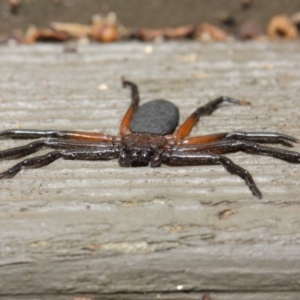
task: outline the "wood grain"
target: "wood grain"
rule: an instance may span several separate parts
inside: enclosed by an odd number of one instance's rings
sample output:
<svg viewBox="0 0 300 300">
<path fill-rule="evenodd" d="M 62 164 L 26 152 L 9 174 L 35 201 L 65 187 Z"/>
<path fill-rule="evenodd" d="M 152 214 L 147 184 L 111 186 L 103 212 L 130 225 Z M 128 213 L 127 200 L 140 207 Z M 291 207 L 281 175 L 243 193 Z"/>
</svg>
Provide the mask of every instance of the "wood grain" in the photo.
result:
<svg viewBox="0 0 300 300">
<path fill-rule="evenodd" d="M 228 156 L 234 161 L 250 171 L 263 194 L 263 200 L 254 198 L 242 180 L 228 173 L 220 166 L 141 168 L 121 168 L 116 161 L 98 162 L 58 161 L 44 168 L 23 171 L 13 178 L 0 182 L 0 299 L 73 299 L 81 294 L 98 299 L 201 299 L 203 293 L 211 293 L 212 299 L 298 299 L 300 291 L 300 204 L 299 188 L 300 166 L 265 157 L 237 153 Z M 130 102 L 128 90 L 122 89 L 120 78 L 125 76 L 139 85 L 142 104 L 151 99 L 164 98 L 170 100 L 179 107 L 182 121 L 199 106 L 221 95 L 252 102 L 252 107 L 224 105 L 212 115 L 201 118 L 199 123 L 192 131 L 191 136 L 236 130 L 281 132 L 300 138 L 299 88 L 300 84 L 300 47 L 298 43 L 281 44 L 259 43 L 203 44 L 191 42 L 155 44 L 125 43 L 79 47 L 77 53 L 64 53 L 61 45 L 41 45 L 0 48 L 0 129 L 19 128 L 86 130 L 117 135 L 120 121 Z M 0 149 L 21 145 L 27 141 L 1 140 Z M 14 160 L 0 162 L 1 170 L 10 167 Z M 293 148 L 300 152 L 300 145 Z"/>
</svg>

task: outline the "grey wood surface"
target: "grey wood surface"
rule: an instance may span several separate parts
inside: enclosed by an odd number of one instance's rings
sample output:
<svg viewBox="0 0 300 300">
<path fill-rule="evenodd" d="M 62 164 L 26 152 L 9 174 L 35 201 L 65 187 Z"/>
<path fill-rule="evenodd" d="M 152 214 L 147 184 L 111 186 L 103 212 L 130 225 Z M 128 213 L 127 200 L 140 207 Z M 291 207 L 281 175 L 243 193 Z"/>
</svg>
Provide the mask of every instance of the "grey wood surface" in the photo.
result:
<svg viewBox="0 0 300 300">
<path fill-rule="evenodd" d="M 220 166 L 209 166 L 145 168 L 121 168 L 116 160 L 103 162 L 66 161 L 60 160 L 42 169 L 24 170 L 13 178 L 0 181 L 0 299 L 74 299 L 81 294 L 96 299 L 201 299 L 204 292 L 210 292 L 212 299 L 300 299 L 300 201 L 299 190 L 300 166 L 265 157 L 237 153 L 228 155 L 233 161 L 250 171 L 263 194 L 263 200 L 256 199 L 241 179 L 228 173 Z M 64 53 L 62 45 L 39 45 L 0 48 L 0 128 L 77 129 L 117 134 L 120 121 L 129 104 L 129 91 L 122 89 L 119 78 L 123 75 L 139 85 L 142 102 L 156 98 L 168 98 L 179 107 L 182 121 L 197 107 L 221 95 L 252 101 L 252 106 L 224 105 L 212 115 L 203 117 L 191 133 L 195 135 L 237 130 L 282 132 L 300 138 L 300 44 L 254 43 L 204 44 L 191 42 L 156 44 L 124 43 L 81 46 L 76 53 Z M 1 140 L 0 149 L 21 145 L 27 141 Z M 12 166 L 15 160 L 0 162 L 1 171 Z M 300 152 L 300 145 L 295 145 L 294 149 Z"/>
</svg>

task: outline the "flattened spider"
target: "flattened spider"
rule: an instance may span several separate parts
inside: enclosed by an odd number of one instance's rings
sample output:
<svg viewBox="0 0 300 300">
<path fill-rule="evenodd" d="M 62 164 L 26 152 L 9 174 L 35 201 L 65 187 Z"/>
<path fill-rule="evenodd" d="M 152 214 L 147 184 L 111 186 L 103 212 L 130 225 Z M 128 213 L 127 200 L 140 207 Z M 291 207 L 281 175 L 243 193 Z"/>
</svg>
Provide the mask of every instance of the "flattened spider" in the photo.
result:
<svg viewBox="0 0 300 300">
<path fill-rule="evenodd" d="M 291 142 L 299 143 L 298 139 L 284 134 L 265 132 L 227 132 L 195 137 L 186 137 L 202 115 L 210 115 L 223 101 L 239 105 L 247 105 L 251 103 L 222 96 L 198 108 L 187 118 L 183 124 L 176 129 L 179 118 L 178 108 L 170 102 L 165 100 L 153 100 L 139 107 L 139 94 L 137 85 L 122 78 L 123 87 L 131 88 L 131 103 L 121 122 L 119 136 L 113 136 L 100 133 L 93 133 L 77 131 L 39 130 L 30 129 L 16 130 L 7 130 L 0 132 L 0 138 L 25 139 L 36 139 L 44 137 L 49 138 L 32 142 L 26 145 L 5 150 L 0 152 L 0 159 L 9 159 L 23 157 L 38 151 L 43 148 L 58 149 L 43 155 L 26 159 L 0 174 L 0 179 L 11 177 L 24 168 L 41 167 L 47 165 L 60 158 L 68 160 L 107 160 L 117 158 L 122 166 L 144 166 L 150 163 L 151 167 L 158 167 L 163 163 L 170 165 L 186 165 L 221 164 L 229 172 L 242 178 L 256 197 L 261 198 L 261 193 L 247 170 L 243 169 L 221 154 L 240 151 L 253 154 L 266 155 L 293 163 L 300 163 L 300 153 L 272 147 L 264 146 L 257 143 L 279 143 L 289 146 Z"/>
</svg>

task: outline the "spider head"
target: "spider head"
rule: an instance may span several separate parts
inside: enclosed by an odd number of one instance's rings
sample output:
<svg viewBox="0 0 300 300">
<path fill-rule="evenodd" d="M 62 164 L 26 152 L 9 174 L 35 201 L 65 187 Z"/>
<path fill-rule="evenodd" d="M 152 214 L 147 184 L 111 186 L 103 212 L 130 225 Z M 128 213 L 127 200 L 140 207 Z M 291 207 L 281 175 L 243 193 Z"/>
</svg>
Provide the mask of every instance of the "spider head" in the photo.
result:
<svg viewBox="0 0 300 300">
<path fill-rule="evenodd" d="M 163 146 L 166 142 L 165 138 L 158 135 L 154 135 L 146 133 L 140 134 L 135 133 L 124 136 L 121 143 L 121 147 L 119 156 L 119 160 L 121 165 L 130 166 L 147 166 L 150 161 L 152 166 L 152 160 L 156 153 L 158 148 Z"/>
</svg>

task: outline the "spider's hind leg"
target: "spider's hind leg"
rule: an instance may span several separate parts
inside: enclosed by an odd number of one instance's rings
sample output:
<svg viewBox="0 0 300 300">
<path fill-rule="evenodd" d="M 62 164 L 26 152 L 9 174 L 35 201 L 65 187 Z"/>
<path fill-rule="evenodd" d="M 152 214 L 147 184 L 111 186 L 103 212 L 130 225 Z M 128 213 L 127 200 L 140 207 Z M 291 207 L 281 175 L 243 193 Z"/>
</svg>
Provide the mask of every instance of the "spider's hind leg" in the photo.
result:
<svg viewBox="0 0 300 300">
<path fill-rule="evenodd" d="M 17 164 L 5 171 L 1 173 L 0 174 L 0 179 L 5 178 L 10 178 L 14 176 L 25 167 L 32 167 L 30 168 L 42 167 L 49 164 L 54 161 L 61 157 L 61 152 L 59 151 L 54 151 L 44 155 L 28 159 L 26 159 Z"/>
<path fill-rule="evenodd" d="M 26 159 L 18 163 L 4 172 L 0 173 L 0 179 L 5 178 L 9 178 L 14 176 L 24 168 L 37 168 L 45 166 L 51 163 L 60 158 L 67 160 L 107 160 L 119 157 L 118 156 L 118 151 L 112 147 L 104 147 L 92 150 L 88 148 L 84 149 L 53 151 L 43 155 L 31 158 Z"/>
<path fill-rule="evenodd" d="M 69 140 L 53 139 L 46 140 L 41 140 L 35 141 L 25 145 L 0 151 L 0 159 L 13 159 L 23 157 L 29 155 L 38 151 L 45 148 L 66 150 L 68 149 L 87 148 L 102 147 L 106 148 L 113 145 L 112 143 L 103 143 L 89 142 L 73 140 L 67 139 Z"/>
<path fill-rule="evenodd" d="M 0 160 L 3 159 L 13 159 L 23 157 L 31 154 L 37 152 L 37 151 L 46 147 L 50 147 L 51 149 L 51 143 L 48 142 L 50 141 L 44 140 L 38 140 L 40 141 L 35 141 L 26 145 L 12 148 L 5 150 L 0 151 Z"/>
</svg>

